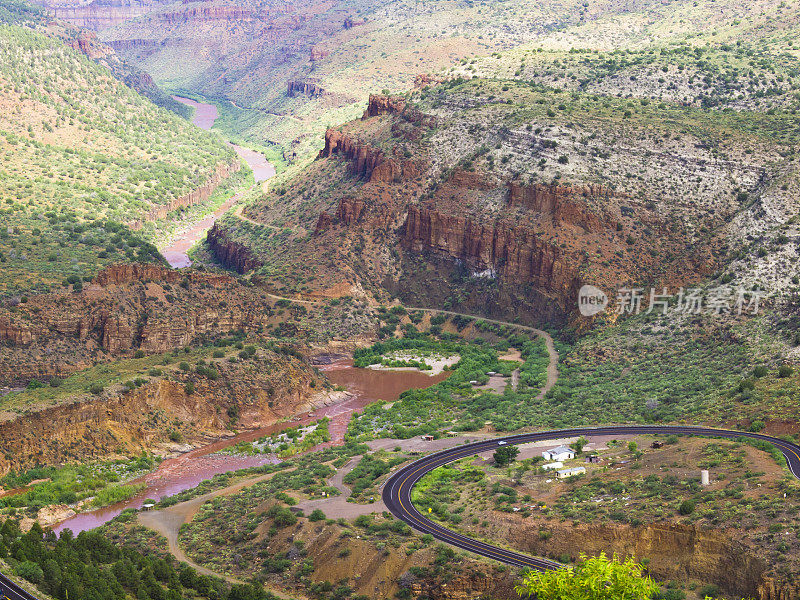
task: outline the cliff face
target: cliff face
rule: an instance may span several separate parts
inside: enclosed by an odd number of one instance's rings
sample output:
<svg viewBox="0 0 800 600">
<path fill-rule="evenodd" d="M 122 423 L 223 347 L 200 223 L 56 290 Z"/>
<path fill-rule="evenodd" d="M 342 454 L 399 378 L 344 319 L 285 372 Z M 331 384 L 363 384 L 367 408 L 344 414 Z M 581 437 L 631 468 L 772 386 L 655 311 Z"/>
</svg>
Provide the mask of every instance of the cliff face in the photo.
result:
<svg viewBox="0 0 800 600">
<path fill-rule="evenodd" d="M 766 590 L 772 590 L 763 577 L 771 566 L 725 531 L 700 529 L 690 525 L 656 523 L 634 527 L 623 525 L 606 524 L 574 526 L 570 523 L 548 525 L 549 539 L 541 539 L 539 525 L 524 528 L 521 532 L 518 526 L 511 526 L 508 531 L 509 541 L 526 551 L 538 555 L 562 556 L 566 554 L 576 559 L 581 552 L 591 556 L 604 552 L 614 552 L 622 556 L 649 557 L 648 569 L 658 580 L 697 581 L 714 583 L 727 593 L 740 597 L 752 597 L 757 595 L 763 600 L 770 600 L 774 597 L 788 600 L 791 596 L 770 596 Z"/>
<path fill-rule="evenodd" d="M 551 216 L 555 226 L 559 226 L 562 222 L 580 226 L 588 232 L 598 232 L 608 227 L 616 227 L 618 221 L 590 212 L 587 208 L 587 200 L 597 204 L 607 204 L 612 200 L 626 200 L 625 196 L 617 194 L 601 185 L 567 186 L 537 184 L 533 185 L 523 185 L 517 182 L 509 182 L 508 206 L 512 208 L 521 208 L 527 211 L 547 214 Z"/>
<path fill-rule="evenodd" d="M 87 4 L 70 6 L 57 1 L 44 0 L 39 3 L 49 8 L 52 15 L 57 19 L 68 22 L 77 27 L 89 29 L 97 31 L 109 28 L 146 14 L 156 6 L 158 2 L 151 0 L 94 0 Z"/>
<path fill-rule="evenodd" d="M 800 599 L 800 587 L 797 583 L 784 581 L 773 577 L 763 577 L 758 587 L 758 600 L 796 600 Z"/>
<path fill-rule="evenodd" d="M 168 213 L 182 207 L 187 207 L 207 201 L 222 181 L 240 170 L 242 164 L 237 160 L 227 164 L 219 164 L 208 178 L 204 184 L 189 193 L 174 200 L 164 205 L 160 205 L 151 209 L 144 218 L 129 224 L 132 229 L 137 229 L 141 228 L 144 222 L 164 219 Z"/>
<path fill-rule="evenodd" d="M 6 448 L 14 448 L 13 452 L 0 457 L 0 474 L 31 467 L 36 464 L 58 464 L 73 460 L 87 461 L 121 453 L 138 454 L 145 450 L 164 451 L 169 447 L 169 433 L 178 430 L 189 444 L 217 436 L 231 424 L 231 414 L 239 415 L 235 426 L 242 428 L 264 427 L 295 413 L 313 393 L 312 382 L 316 385 L 313 372 L 301 362 L 264 351 L 253 362 L 233 363 L 219 361 L 214 364 L 220 379 L 214 380 L 177 372 L 170 378 L 161 379 L 130 391 L 110 391 L 103 397 L 78 398 L 76 402 L 29 413 L 13 420 L 0 422 L 0 436 Z M 196 389 L 191 395 L 185 394 L 185 380 L 195 381 Z"/>
<path fill-rule="evenodd" d="M 411 252 L 433 251 L 464 262 L 472 269 L 478 271 L 489 270 L 507 280 L 531 282 L 540 288 L 564 295 L 576 285 L 581 261 L 580 257 L 567 255 L 562 249 L 540 240 L 535 231 L 499 222 L 480 224 L 461 216 L 443 214 L 437 211 L 417 206 L 410 206 L 401 239 L 402 247 Z"/>
<path fill-rule="evenodd" d="M 151 265 L 126 264 L 109 267 L 79 293 L 66 290 L 31 297 L 29 302 L 18 306 L 0 308 L 0 383 L 26 382 L 32 378 L 46 379 L 55 375 L 62 376 L 86 367 L 95 362 L 141 349 L 147 352 L 162 352 L 187 345 L 204 336 L 223 334 L 234 330 L 257 331 L 273 313 L 271 308 L 254 289 L 243 287 L 233 278 L 223 275 L 210 275 L 192 271 L 185 273 Z"/>
<path fill-rule="evenodd" d="M 385 160 L 383 152 L 379 149 L 373 147 L 333 129 L 329 129 L 325 136 L 325 146 L 320 152 L 320 158 L 326 158 L 338 154 L 350 160 L 352 164 L 352 173 L 358 177 L 369 179 L 374 169 Z"/>
<path fill-rule="evenodd" d="M 224 229 L 216 222 L 207 235 L 207 240 L 211 249 L 215 256 L 226 268 L 233 269 L 242 274 L 262 266 L 261 262 L 250 249 L 246 246 L 229 239 Z"/>
<path fill-rule="evenodd" d="M 287 87 L 287 94 L 290 98 L 300 94 L 312 97 L 318 97 L 324 95 L 325 91 L 319 84 L 306 81 L 289 81 Z"/>
<path fill-rule="evenodd" d="M 158 18 L 165 23 L 171 25 L 177 25 L 185 23 L 198 23 L 210 21 L 242 21 L 247 22 L 261 16 L 261 12 L 247 8 L 238 6 L 212 6 L 202 5 L 200 6 L 190 6 L 177 11 L 170 11 L 159 14 Z"/>
<path fill-rule="evenodd" d="M 353 174 L 370 182 L 384 182 L 389 183 L 419 176 L 424 172 L 424 165 L 422 161 L 392 157 L 387 157 L 382 150 L 360 140 L 349 136 L 337 130 L 330 129 L 326 132 L 325 141 L 325 147 L 320 151 L 319 158 L 325 158 L 338 155 L 350 160 Z"/>
</svg>

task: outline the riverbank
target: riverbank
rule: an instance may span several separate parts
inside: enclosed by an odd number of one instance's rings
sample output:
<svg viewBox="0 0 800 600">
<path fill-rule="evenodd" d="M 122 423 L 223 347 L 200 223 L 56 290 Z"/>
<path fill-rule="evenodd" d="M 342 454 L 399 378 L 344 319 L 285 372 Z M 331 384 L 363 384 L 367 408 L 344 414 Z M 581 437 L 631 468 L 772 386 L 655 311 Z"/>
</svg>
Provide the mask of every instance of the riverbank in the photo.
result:
<svg viewBox="0 0 800 600">
<path fill-rule="evenodd" d="M 172 268 L 181 268 L 190 266 L 192 262 L 188 255 L 188 251 L 199 241 L 221 216 L 242 200 L 248 189 L 243 189 L 234 194 L 211 213 L 174 235 L 161 252 Z M 240 158 L 245 161 L 252 171 L 256 186 L 261 185 L 276 174 L 276 169 L 262 153 L 226 141 L 232 147 Z M 218 108 L 213 104 L 198 102 L 191 99 L 172 95 L 173 99 L 193 109 L 192 123 L 204 130 L 210 130 L 218 117 Z"/>
<path fill-rule="evenodd" d="M 333 397 L 334 401 L 325 405 L 309 407 L 290 419 L 267 427 L 240 433 L 191 450 L 179 456 L 164 460 L 155 471 L 128 483 L 145 484 L 144 488 L 130 499 L 95 510 L 80 513 L 54 526 L 55 533 L 70 528 L 74 534 L 99 527 L 128 508 L 141 508 L 147 499 L 157 500 L 197 486 L 201 482 L 218 474 L 280 462 L 275 454 L 244 455 L 221 453 L 223 449 L 274 434 L 291 427 L 307 425 L 324 417 L 330 418 L 329 428 L 331 440 L 314 449 L 319 449 L 343 443 L 348 424 L 353 413 L 378 400 L 395 401 L 407 389 L 428 387 L 441 381 L 447 374 L 434 377 L 421 373 L 375 371 L 353 367 L 351 359 L 343 358 L 319 367 L 333 384 L 349 391 Z"/>
</svg>

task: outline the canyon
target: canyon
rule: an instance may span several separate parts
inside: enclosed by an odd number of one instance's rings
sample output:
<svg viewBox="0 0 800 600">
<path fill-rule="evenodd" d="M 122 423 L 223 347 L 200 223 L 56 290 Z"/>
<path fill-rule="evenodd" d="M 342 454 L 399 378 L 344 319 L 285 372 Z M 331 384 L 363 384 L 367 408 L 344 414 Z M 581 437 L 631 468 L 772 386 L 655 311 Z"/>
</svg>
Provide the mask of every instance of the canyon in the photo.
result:
<svg viewBox="0 0 800 600">
<path fill-rule="evenodd" d="M 272 314 L 273 301 L 268 300 L 263 292 L 245 287 L 228 275 L 188 271 L 184 273 L 159 266 L 132 263 L 108 267 L 80 292 L 65 289 L 32 297 L 25 305 L 0 307 L 0 356 L 0 380 L 10 383 L 64 376 L 100 361 L 110 360 L 114 357 L 130 355 L 136 350 L 151 353 L 160 353 L 188 345 L 204 336 L 224 334 L 237 330 L 255 332 L 264 326 Z"/>
</svg>

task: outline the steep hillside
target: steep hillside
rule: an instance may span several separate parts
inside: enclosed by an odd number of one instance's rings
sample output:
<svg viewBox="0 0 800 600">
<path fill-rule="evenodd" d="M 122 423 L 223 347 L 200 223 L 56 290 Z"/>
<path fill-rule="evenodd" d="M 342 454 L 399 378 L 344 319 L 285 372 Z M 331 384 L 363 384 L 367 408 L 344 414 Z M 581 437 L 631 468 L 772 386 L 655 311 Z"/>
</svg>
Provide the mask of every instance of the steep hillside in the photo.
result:
<svg viewBox="0 0 800 600">
<path fill-rule="evenodd" d="M 233 152 L 215 136 L 198 130 L 172 113 L 159 108 L 114 78 L 111 73 L 79 52 L 41 34 L 20 26 L 0 26 L 0 157 L 0 194 L 4 228 L 0 231 L 1 292 L 40 288 L 70 279 L 70 283 L 91 277 L 103 263 L 124 259 L 161 260 L 152 243 L 159 241 L 160 221 L 172 210 L 206 200 L 219 182 L 241 167 Z"/>
<path fill-rule="evenodd" d="M 446 67 L 461 58 L 510 48 L 551 32 L 629 10 L 626 3 L 606 0 L 588 9 L 582 1 L 566 0 L 542 5 L 513 0 L 500 4 L 455 0 L 419 1 L 304 0 L 300 2 L 254 1 L 233 4 L 216 0 L 189 4 L 157 4 L 144 16 L 101 31 L 100 37 L 150 73 L 161 84 L 177 90 L 186 90 L 220 100 L 224 115 L 218 126 L 254 141 L 276 143 L 299 155 L 314 147 L 326 125 L 357 117 L 370 92 L 386 89 L 394 92 L 412 88 L 416 76 Z M 659 3 L 647 0 L 641 10 Z M 59 2 L 48 3 L 59 13 Z"/>
<path fill-rule="evenodd" d="M 715 43 L 756 42 L 760 44 L 785 46 L 797 33 L 798 11 L 795 5 L 778 0 L 744 3 L 733 0 L 695 0 L 622 2 L 615 0 L 588 3 L 571 0 L 533 4 L 519 0 L 492 2 L 465 0 L 438 0 L 434 2 L 387 0 L 366 3 L 360 0 L 306 0 L 290 3 L 268 0 L 233 3 L 216 0 L 188 3 L 137 1 L 128 3 L 92 2 L 75 8 L 71 2 L 48 0 L 44 3 L 60 17 L 100 30 L 100 37 L 169 88 L 196 93 L 219 101 L 224 115 L 217 126 L 252 142 L 279 144 L 291 155 L 313 149 L 325 127 L 356 117 L 368 95 L 385 89 L 394 92 L 410 89 L 420 74 L 447 69 L 454 61 L 525 46 L 565 52 L 573 48 L 605 51 L 636 49 L 677 41 L 696 40 Z"/>
<path fill-rule="evenodd" d="M 406 99 L 374 96 L 363 119 L 329 131 L 319 159 L 305 172 L 279 185 L 244 212 L 263 227 L 231 216 L 218 225 L 209 237 L 216 248 L 235 242 L 249 251 L 250 267 L 261 265 L 260 273 L 273 276 L 280 289 L 324 289 L 343 279 L 398 294 L 414 306 L 423 301 L 556 321 L 575 310 L 576 289 L 588 283 L 610 290 L 629 284 L 678 286 L 698 282 L 718 273 L 734 256 L 756 261 L 758 250 L 774 233 L 742 247 L 737 240 L 754 232 L 735 219 L 764 210 L 767 201 L 791 215 L 796 200 L 789 182 L 794 180 L 795 160 L 786 160 L 798 135 L 789 112 L 724 112 L 664 102 L 643 101 L 559 90 L 529 82 L 472 79 L 437 85 Z M 770 224 L 762 218 L 762 227 L 776 227 L 780 219 Z M 305 264 L 303 271 L 288 266 Z"/>
</svg>

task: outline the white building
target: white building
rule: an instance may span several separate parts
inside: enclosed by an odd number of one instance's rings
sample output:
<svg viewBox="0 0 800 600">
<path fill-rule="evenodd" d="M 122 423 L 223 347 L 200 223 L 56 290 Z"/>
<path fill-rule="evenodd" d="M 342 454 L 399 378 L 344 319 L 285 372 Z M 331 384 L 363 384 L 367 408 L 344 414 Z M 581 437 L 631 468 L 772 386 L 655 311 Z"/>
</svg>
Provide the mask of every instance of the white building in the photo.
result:
<svg viewBox="0 0 800 600">
<path fill-rule="evenodd" d="M 554 462 L 550 463 L 547 463 L 541 466 L 545 470 L 560 469 L 564 467 L 564 464 L 561 462 Z"/>
<path fill-rule="evenodd" d="M 563 479 L 579 475 L 587 473 L 585 467 L 577 467 L 568 469 L 560 470 L 556 472 L 557 479 Z"/>
<path fill-rule="evenodd" d="M 575 458 L 575 451 L 564 445 L 541 452 L 543 457 L 547 461 L 561 461 L 573 459 Z"/>
</svg>

